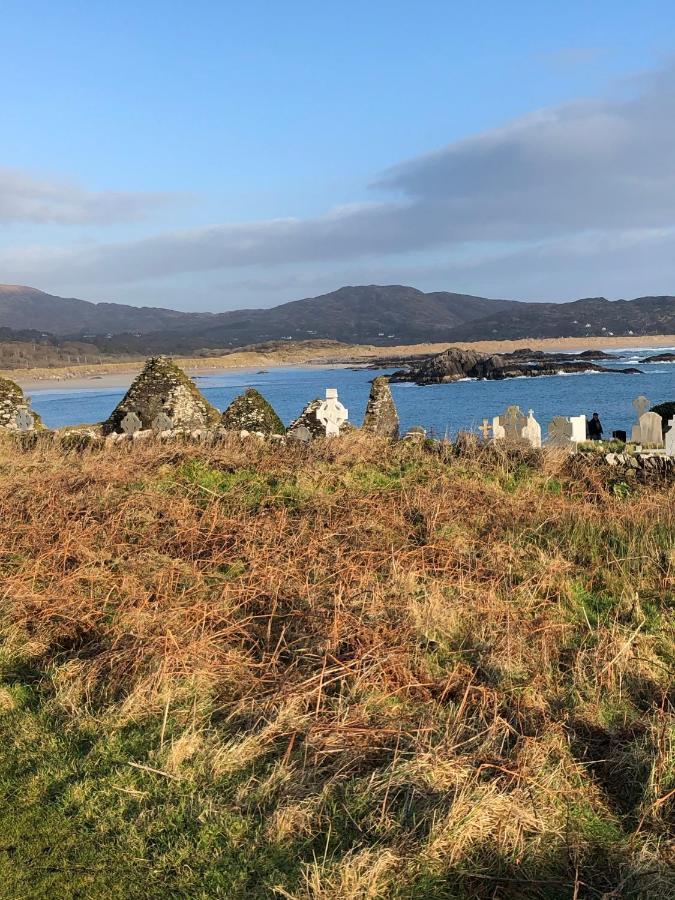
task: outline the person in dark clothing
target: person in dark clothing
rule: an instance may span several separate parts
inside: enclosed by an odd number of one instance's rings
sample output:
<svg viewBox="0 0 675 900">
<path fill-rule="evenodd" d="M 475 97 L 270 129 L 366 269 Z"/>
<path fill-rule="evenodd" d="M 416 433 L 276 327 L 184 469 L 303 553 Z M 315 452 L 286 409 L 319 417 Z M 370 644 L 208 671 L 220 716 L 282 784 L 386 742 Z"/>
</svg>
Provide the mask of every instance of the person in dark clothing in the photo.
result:
<svg viewBox="0 0 675 900">
<path fill-rule="evenodd" d="M 591 419 L 587 422 L 587 429 L 590 440 L 594 441 L 598 441 L 602 440 L 603 428 L 597 412 L 594 412 Z"/>
</svg>

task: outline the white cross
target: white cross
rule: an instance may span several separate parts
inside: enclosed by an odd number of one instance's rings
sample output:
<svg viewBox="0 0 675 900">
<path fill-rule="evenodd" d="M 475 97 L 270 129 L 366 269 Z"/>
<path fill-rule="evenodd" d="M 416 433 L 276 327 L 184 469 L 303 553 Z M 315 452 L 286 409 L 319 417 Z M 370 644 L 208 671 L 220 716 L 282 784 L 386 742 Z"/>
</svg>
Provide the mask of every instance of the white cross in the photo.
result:
<svg viewBox="0 0 675 900">
<path fill-rule="evenodd" d="M 340 433 L 340 429 L 348 417 L 348 411 L 338 399 L 338 394 L 337 389 L 330 388 L 326 390 L 326 398 L 319 407 L 316 413 L 318 421 L 325 427 L 326 436 L 338 436 Z"/>
</svg>

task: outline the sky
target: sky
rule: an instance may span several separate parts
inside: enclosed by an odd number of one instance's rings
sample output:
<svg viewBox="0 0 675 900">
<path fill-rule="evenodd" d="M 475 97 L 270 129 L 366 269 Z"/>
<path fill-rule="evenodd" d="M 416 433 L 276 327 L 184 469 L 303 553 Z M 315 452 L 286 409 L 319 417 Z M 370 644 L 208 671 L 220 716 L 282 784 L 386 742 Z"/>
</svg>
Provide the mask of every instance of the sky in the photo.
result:
<svg viewBox="0 0 675 900">
<path fill-rule="evenodd" d="M 331 291 L 345 284 L 393 283 L 522 300 L 567 300 L 585 296 L 630 297 L 675 293 L 675 4 L 670 0 L 589 0 L 552 4 L 519 0 L 470 3 L 385 0 L 326 2 L 237 0 L 145 1 L 3 0 L 0 45 L 0 282 L 27 284 L 58 295 L 193 310 L 263 307 Z"/>
</svg>

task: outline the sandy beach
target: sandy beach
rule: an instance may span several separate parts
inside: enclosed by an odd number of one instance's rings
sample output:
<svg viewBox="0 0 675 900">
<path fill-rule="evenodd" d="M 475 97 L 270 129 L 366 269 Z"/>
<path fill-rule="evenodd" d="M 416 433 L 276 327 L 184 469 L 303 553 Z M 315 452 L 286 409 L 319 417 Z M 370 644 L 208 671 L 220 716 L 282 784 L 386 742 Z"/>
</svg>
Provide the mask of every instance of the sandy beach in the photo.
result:
<svg viewBox="0 0 675 900">
<path fill-rule="evenodd" d="M 272 352 L 244 350 L 221 356 L 207 357 L 175 357 L 175 362 L 193 376 L 215 373 L 235 369 L 267 369 L 276 367 L 303 366 L 352 365 L 365 364 L 378 357 L 403 358 L 418 355 L 439 353 L 453 346 L 489 353 L 509 352 L 524 347 L 551 352 L 560 351 L 579 351 L 593 349 L 650 348 L 658 349 L 675 346 L 675 335 L 656 335 L 545 339 L 529 339 L 514 341 L 490 341 L 450 343 L 432 343 L 387 347 L 368 345 L 335 345 L 324 349 L 300 344 Z M 0 376 L 11 378 L 25 390 L 66 389 L 80 390 L 85 389 L 127 387 L 143 366 L 143 359 L 125 362 L 75 366 L 64 368 L 32 368 L 0 371 Z"/>
</svg>

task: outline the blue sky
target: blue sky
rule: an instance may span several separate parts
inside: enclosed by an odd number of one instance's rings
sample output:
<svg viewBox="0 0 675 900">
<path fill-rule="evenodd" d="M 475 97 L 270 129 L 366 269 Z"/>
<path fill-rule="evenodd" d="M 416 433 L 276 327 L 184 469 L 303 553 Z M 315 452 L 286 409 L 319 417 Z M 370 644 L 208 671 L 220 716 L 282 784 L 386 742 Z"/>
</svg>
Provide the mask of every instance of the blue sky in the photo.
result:
<svg viewBox="0 0 675 900">
<path fill-rule="evenodd" d="M 672 2 L 506 3 L 298 2 L 41 2 L 4 0 L 0 61 L 0 281 L 27 283 L 59 294 L 183 308 L 222 309 L 275 303 L 328 291 L 345 283 L 388 282 L 525 299 L 560 299 L 599 294 L 616 297 L 675 291 L 675 46 L 675 6 Z"/>
</svg>

